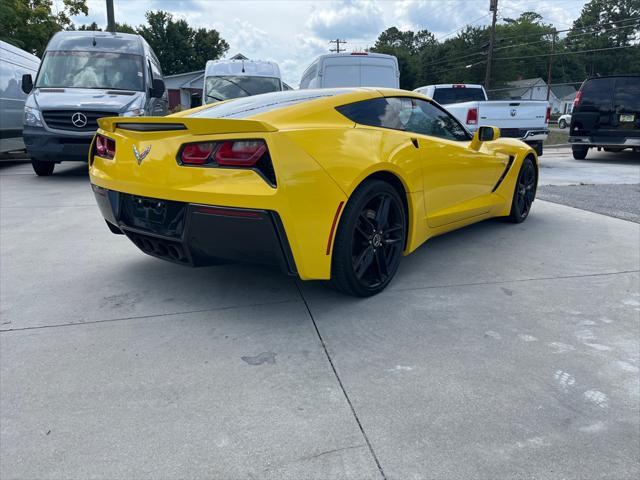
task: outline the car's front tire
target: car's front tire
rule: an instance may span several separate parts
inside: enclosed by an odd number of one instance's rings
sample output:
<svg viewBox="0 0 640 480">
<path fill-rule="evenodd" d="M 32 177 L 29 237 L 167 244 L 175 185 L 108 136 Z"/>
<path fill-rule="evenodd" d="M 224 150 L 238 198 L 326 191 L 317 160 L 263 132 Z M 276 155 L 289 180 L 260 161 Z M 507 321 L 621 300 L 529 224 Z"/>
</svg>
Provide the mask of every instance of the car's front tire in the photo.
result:
<svg viewBox="0 0 640 480">
<path fill-rule="evenodd" d="M 34 172 L 39 176 L 49 176 L 53 173 L 55 166 L 55 162 L 50 162 L 38 160 L 34 158 L 31 161 Z"/>
<path fill-rule="evenodd" d="M 536 195 L 537 185 L 537 174 L 535 165 L 531 157 L 527 157 L 522 163 L 514 191 L 510 214 L 507 219 L 514 223 L 521 223 L 527 218 Z"/>
<path fill-rule="evenodd" d="M 386 182 L 376 179 L 364 182 L 353 194 L 349 200 L 342 215 L 335 239 L 333 251 L 331 284 L 338 290 L 349 295 L 367 297 L 379 293 L 389 284 L 396 272 L 401 258 L 406 236 L 406 215 L 402 199 L 394 187 Z"/>
<path fill-rule="evenodd" d="M 565 129 L 567 126 L 566 120 L 562 119 L 560 119 L 558 123 L 559 128 L 561 129 Z"/>
<path fill-rule="evenodd" d="M 572 150 L 573 158 L 577 160 L 582 160 L 586 158 L 588 151 L 588 147 L 574 146 L 573 145 Z"/>
</svg>

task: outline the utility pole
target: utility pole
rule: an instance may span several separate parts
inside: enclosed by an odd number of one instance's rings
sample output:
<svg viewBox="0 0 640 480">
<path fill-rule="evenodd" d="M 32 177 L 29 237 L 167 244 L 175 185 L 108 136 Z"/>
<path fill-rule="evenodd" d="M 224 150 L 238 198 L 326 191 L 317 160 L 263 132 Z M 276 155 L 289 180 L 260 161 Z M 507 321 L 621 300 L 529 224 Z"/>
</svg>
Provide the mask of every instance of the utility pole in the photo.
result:
<svg viewBox="0 0 640 480">
<path fill-rule="evenodd" d="M 344 48 L 341 50 L 340 46 L 341 42 L 342 44 L 346 44 L 348 42 L 345 40 L 335 39 L 337 40 L 332 40 L 328 42 L 331 44 L 336 44 L 336 48 L 330 49 L 331 52 L 339 53 L 346 50 L 346 48 Z"/>
<path fill-rule="evenodd" d="M 111 32 L 115 32 L 116 30 L 115 24 L 114 11 L 113 0 L 106 0 L 107 22 L 107 31 Z"/>
<path fill-rule="evenodd" d="M 552 38 L 551 51 L 549 57 L 548 63 L 547 86 L 547 94 L 546 99 L 549 100 L 550 96 L 552 76 L 552 65 L 555 47 L 556 39 L 556 33 L 555 28 L 552 32 Z"/>
<path fill-rule="evenodd" d="M 492 61 L 493 51 L 495 43 L 495 36 L 497 16 L 498 4 L 498 0 L 490 0 L 490 9 L 493 13 L 492 19 L 492 23 L 490 33 L 490 40 L 488 50 L 485 81 L 484 85 L 486 91 L 490 88 L 492 68 Z"/>
</svg>

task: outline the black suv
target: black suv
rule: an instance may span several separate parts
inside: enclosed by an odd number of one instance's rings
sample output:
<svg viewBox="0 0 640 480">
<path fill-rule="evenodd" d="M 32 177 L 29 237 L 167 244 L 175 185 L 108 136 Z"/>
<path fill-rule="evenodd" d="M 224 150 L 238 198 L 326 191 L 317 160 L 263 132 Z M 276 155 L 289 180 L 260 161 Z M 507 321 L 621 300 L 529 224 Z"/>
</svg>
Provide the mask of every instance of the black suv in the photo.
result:
<svg viewBox="0 0 640 480">
<path fill-rule="evenodd" d="M 635 152 L 640 152 L 640 75 L 597 77 L 586 79 L 576 96 L 572 113 L 569 143 L 572 143 L 573 158 L 581 160 L 585 158 L 589 149 L 595 147 L 602 148 L 606 151 L 620 151 L 631 147 Z"/>
</svg>

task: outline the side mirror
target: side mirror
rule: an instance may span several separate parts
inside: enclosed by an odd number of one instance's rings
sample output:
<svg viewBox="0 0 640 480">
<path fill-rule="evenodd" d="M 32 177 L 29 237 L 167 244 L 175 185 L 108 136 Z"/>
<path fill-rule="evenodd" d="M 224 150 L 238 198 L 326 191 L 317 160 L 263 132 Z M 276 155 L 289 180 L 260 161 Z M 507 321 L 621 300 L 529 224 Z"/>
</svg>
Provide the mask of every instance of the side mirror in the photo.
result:
<svg viewBox="0 0 640 480">
<path fill-rule="evenodd" d="M 163 80 L 159 79 L 153 79 L 152 89 L 151 92 L 151 96 L 155 98 L 162 98 L 163 95 L 165 91 L 165 84 Z"/>
<path fill-rule="evenodd" d="M 29 94 L 33 89 L 33 80 L 31 74 L 23 74 L 22 77 L 22 81 L 21 88 L 22 90 L 25 94 Z"/>
<path fill-rule="evenodd" d="M 481 126 L 474 132 L 472 142 L 471 140 L 470 149 L 478 150 L 483 142 L 491 141 L 496 140 L 500 137 L 500 132 L 499 128 L 495 127 L 487 126 Z"/>
</svg>

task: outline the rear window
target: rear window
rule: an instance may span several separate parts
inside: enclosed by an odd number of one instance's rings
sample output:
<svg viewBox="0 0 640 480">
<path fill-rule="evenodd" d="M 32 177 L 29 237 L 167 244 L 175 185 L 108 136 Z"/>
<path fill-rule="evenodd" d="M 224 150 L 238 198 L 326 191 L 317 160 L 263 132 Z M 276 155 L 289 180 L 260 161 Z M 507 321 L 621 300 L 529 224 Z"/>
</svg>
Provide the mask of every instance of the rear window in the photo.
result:
<svg viewBox="0 0 640 480">
<path fill-rule="evenodd" d="M 581 88 L 581 96 L 578 108 L 580 111 L 605 112 L 609 112 L 612 106 L 612 102 L 614 85 L 614 78 L 600 78 L 588 80 Z"/>
<path fill-rule="evenodd" d="M 472 101 L 484 101 L 485 97 L 481 88 L 460 88 L 449 87 L 445 88 L 436 88 L 432 99 L 441 104 L 450 104 L 467 102 Z"/>
<path fill-rule="evenodd" d="M 616 79 L 614 95 L 614 105 L 622 112 L 632 112 L 636 113 L 640 112 L 640 77 L 622 77 Z"/>
<path fill-rule="evenodd" d="M 351 92 L 353 90 L 341 89 L 324 89 L 320 90 L 293 90 L 269 93 L 247 97 L 240 98 L 212 105 L 211 107 L 192 113 L 187 117 L 202 118 L 244 118 L 301 103 L 318 99 Z"/>
</svg>

